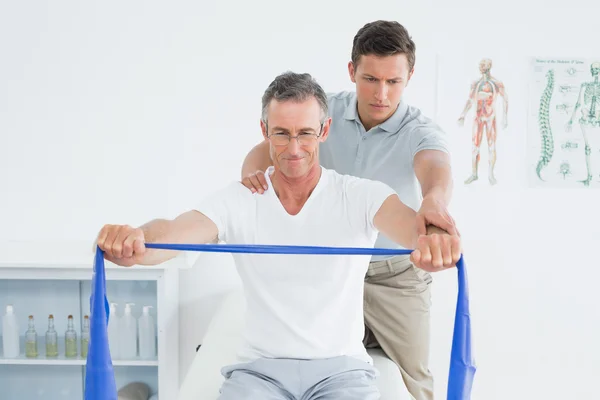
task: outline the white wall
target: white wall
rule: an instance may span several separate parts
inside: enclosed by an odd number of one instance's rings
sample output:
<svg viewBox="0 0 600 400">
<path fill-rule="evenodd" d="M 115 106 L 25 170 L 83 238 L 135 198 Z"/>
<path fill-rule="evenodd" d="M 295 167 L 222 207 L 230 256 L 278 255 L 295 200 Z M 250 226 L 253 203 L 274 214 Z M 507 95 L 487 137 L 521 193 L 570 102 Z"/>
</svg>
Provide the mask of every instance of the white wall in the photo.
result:
<svg viewBox="0 0 600 400">
<path fill-rule="evenodd" d="M 494 63 L 509 62 L 512 76 L 527 72 L 527 56 L 598 56 L 597 4 L 580 2 L 512 1 L 493 8 L 474 1 L 416 1 L 326 2 L 313 0 L 301 2 L 262 1 L 246 2 L 119 2 L 90 4 L 78 2 L 1 2 L 0 12 L 0 240 L 91 240 L 103 223 L 140 224 L 153 217 L 172 217 L 194 205 L 204 194 L 239 176 L 239 168 L 247 150 L 261 139 L 258 123 L 261 93 L 275 75 L 288 69 L 311 72 L 329 92 L 353 88 L 345 72 L 353 35 L 367 20 L 395 19 L 406 25 L 418 45 L 416 73 L 405 98 L 439 120 L 465 105 L 466 87 L 451 104 L 436 102 L 436 79 L 444 74 L 435 67 L 452 65 L 453 58 L 504 54 Z M 464 187 L 458 174 L 452 209 L 463 235 L 470 278 L 475 349 L 479 366 L 472 399 L 598 398 L 597 377 L 600 372 L 600 318 L 596 285 L 600 275 L 595 248 L 600 242 L 597 212 L 598 190 L 527 190 L 524 174 L 526 159 L 525 137 L 527 88 L 516 84 L 508 89 L 511 101 L 511 128 L 500 134 L 498 162 L 502 175 L 499 185 L 490 189 L 482 179 L 474 187 Z M 202 255 L 197 268 L 181 277 L 181 368 L 185 374 L 215 306 L 226 291 L 240 284 L 228 255 Z M 445 393 L 456 290 L 455 270 L 435 275 L 433 302 L 432 364 L 439 398 Z M 445 129 L 456 133 L 456 127 L 443 123 Z M 455 157 L 457 171 L 465 160 Z"/>
</svg>

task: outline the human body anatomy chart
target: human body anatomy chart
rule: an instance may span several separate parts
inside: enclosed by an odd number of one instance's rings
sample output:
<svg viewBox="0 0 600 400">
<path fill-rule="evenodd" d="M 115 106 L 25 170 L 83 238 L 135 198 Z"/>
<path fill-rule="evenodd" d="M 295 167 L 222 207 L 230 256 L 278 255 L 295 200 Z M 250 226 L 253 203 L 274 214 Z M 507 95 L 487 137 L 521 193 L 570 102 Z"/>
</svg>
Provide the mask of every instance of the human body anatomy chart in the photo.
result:
<svg viewBox="0 0 600 400">
<path fill-rule="evenodd" d="M 547 59 L 533 58 L 531 64 L 531 77 L 528 131 L 528 175 L 532 186 L 572 187 L 600 187 L 600 56 L 597 60 L 587 59 Z"/>
<path fill-rule="evenodd" d="M 497 183 L 494 173 L 494 169 L 496 160 L 496 147 L 497 131 L 500 124 L 505 129 L 507 126 L 508 101 L 506 92 L 503 82 L 491 75 L 492 59 L 481 59 L 479 66 L 481 76 L 471 84 L 468 99 L 464 108 L 458 120 L 460 126 L 464 125 L 465 118 L 469 110 L 474 106 L 474 118 L 472 122 L 472 168 L 471 175 L 465 180 L 464 184 L 469 184 L 478 179 L 478 170 L 480 158 L 481 144 L 484 132 L 487 140 L 489 156 L 488 169 L 488 177 L 489 183 L 493 185 Z M 502 105 L 503 115 L 498 120 L 495 104 L 499 96 L 502 97 Z"/>
<path fill-rule="evenodd" d="M 480 190 L 496 190 L 522 184 L 523 175 L 518 175 L 522 168 L 516 167 L 513 157 L 524 159 L 524 154 L 516 155 L 515 148 L 523 144 L 526 126 L 527 96 L 511 95 L 511 92 L 527 86 L 527 63 L 522 63 L 516 68 L 509 52 L 484 52 L 479 49 L 457 54 L 452 50 L 437 56 L 436 99 L 435 120 L 446 133 L 450 152 L 452 156 L 452 174 L 457 187 L 474 194 Z M 526 147 L 521 146 L 524 153 Z"/>
</svg>

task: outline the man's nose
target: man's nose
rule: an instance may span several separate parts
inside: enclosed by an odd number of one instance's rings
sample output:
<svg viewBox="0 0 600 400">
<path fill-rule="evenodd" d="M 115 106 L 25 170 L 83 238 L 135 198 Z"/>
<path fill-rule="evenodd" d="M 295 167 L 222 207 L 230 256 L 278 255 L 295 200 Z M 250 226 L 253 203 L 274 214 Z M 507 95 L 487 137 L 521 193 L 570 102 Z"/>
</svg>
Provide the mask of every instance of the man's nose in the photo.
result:
<svg viewBox="0 0 600 400">
<path fill-rule="evenodd" d="M 375 96 L 378 101 L 383 101 L 387 99 L 387 96 L 388 88 L 384 81 L 383 83 L 380 83 Z"/>
<path fill-rule="evenodd" d="M 287 150 L 291 155 L 295 155 L 299 153 L 300 151 L 300 146 L 298 142 L 297 137 L 292 137 L 291 135 L 288 145 Z"/>
</svg>

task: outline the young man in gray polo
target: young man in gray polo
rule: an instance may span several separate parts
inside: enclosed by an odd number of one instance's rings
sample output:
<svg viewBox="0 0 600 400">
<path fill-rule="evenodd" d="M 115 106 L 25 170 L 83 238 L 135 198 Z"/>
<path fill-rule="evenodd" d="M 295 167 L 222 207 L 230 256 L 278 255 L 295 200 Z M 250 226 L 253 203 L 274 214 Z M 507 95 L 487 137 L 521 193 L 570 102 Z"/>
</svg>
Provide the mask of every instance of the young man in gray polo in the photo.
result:
<svg viewBox="0 0 600 400">
<path fill-rule="evenodd" d="M 351 59 L 348 65 L 349 76 L 356 86 L 356 92 L 343 92 L 327 96 L 332 121 L 327 141 L 321 144 L 319 157 L 323 166 L 341 173 L 381 181 L 392 187 L 404 203 L 418 212 L 420 232 L 444 231 L 457 235 L 455 224 L 447 209 L 451 197 L 452 181 L 447 141 L 441 129 L 417 109 L 402 101 L 402 94 L 414 71 L 415 57 L 415 45 L 404 27 L 395 21 L 374 21 L 363 26 L 354 37 Z M 430 325 L 430 272 L 441 270 L 442 266 L 430 262 L 428 266 L 417 268 L 411 264 L 408 256 L 372 257 L 365 280 L 364 309 L 366 331 L 364 342 L 367 347 L 379 346 L 399 366 L 406 386 L 416 400 L 433 400 L 433 378 L 429 369 Z M 246 158 L 242 168 L 242 183 L 254 192 L 261 193 L 267 188 L 263 173 L 270 165 L 268 140 L 253 148 Z M 375 247 L 394 248 L 400 247 L 381 234 Z M 431 254 L 423 256 L 431 261 Z"/>
</svg>

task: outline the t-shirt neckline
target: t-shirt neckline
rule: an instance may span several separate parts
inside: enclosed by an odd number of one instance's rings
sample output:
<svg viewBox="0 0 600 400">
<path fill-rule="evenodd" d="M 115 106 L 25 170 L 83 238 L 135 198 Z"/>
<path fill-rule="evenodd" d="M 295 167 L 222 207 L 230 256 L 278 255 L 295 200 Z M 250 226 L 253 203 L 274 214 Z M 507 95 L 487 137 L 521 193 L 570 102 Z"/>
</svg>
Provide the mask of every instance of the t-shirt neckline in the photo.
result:
<svg viewBox="0 0 600 400">
<path fill-rule="evenodd" d="M 317 184 L 307 200 L 298 213 L 294 215 L 290 214 L 285 208 L 273 188 L 273 184 L 270 177 L 274 171 L 274 167 L 270 166 L 265 172 L 265 177 L 268 186 L 268 190 L 263 194 L 270 195 L 272 200 L 277 203 L 277 207 L 289 218 L 299 218 L 303 216 L 311 206 L 316 196 L 322 189 L 323 185 L 325 185 L 327 177 L 326 174 L 326 169 L 321 166 L 321 173 Z"/>
</svg>

